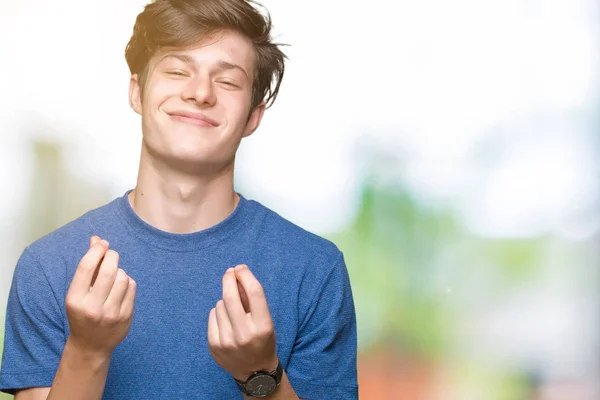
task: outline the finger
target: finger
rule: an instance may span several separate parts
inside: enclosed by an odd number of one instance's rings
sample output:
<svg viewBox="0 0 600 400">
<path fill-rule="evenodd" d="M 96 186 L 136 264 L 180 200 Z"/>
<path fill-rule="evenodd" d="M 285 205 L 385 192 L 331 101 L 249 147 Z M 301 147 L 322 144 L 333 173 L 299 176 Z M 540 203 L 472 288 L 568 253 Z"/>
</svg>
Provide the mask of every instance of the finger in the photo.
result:
<svg viewBox="0 0 600 400">
<path fill-rule="evenodd" d="M 237 279 L 237 276 L 236 278 L 236 282 L 241 301 L 242 304 L 246 313 L 249 313 L 250 311 L 249 301 L 246 293 L 241 284 Z"/>
<path fill-rule="evenodd" d="M 239 334 L 237 333 L 243 334 L 245 330 L 247 316 L 242 304 L 238 290 L 237 280 L 233 268 L 229 268 L 222 278 L 222 286 L 223 301 L 233 329 L 234 333 Z"/>
<path fill-rule="evenodd" d="M 94 274 L 102 258 L 106 252 L 109 244 L 105 241 L 97 242 L 92 248 L 91 247 L 82 258 L 76 270 L 69 290 L 74 294 L 83 296 L 88 293 L 91 285 Z"/>
<path fill-rule="evenodd" d="M 101 237 L 95 235 L 90 238 L 90 240 L 91 246 L 101 241 Z M 91 285 L 92 286 L 93 286 L 96 280 L 98 272 L 98 268 L 97 267 L 92 278 Z M 103 261 L 104 257 L 102 257 L 99 263 L 100 263 Z M 107 246 L 108 248 L 108 243 Z"/>
<path fill-rule="evenodd" d="M 105 254 L 104 258 L 98 270 L 98 275 L 91 291 L 92 295 L 100 305 L 104 303 L 111 291 L 117 274 L 119 257 L 118 253 L 113 250 L 108 250 Z"/>
<path fill-rule="evenodd" d="M 99 236 L 95 235 L 94 235 L 90 237 L 90 247 L 91 247 L 98 242 L 102 240 L 101 239 Z"/>
<path fill-rule="evenodd" d="M 126 316 L 132 316 L 133 314 L 135 298 L 136 297 L 137 285 L 135 281 L 129 276 L 128 287 L 121 305 L 121 315 Z"/>
<path fill-rule="evenodd" d="M 121 306 L 124 299 L 127 291 L 129 287 L 129 278 L 125 272 L 125 271 L 119 268 L 116 275 L 114 283 L 110 292 L 106 300 L 105 305 L 107 309 L 112 309 L 116 310 L 116 314 L 120 314 L 121 310 Z"/>
<path fill-rule="evenodd" d="M 216 305 L 216 317 L 219 329 L 219 334 L 220 344 L 224 345 L 228 343 L 232 343 L 233 339 L 233 333 L 232 328 L 223 300 L 219 300 Z"/>
<path fill-rule="evenodd" d="M 220 347 L 220 340 L 219 327 L 218 322 L 216 316 L 216 309 L 212 308 L 209 314 L 208 323 L 208 333 L 207 333 L 209 345 L 213 347 Z"/>
<path fill-rule="evenodd" d="M 240 265 L 235 268 L 235 274 L 237 278 L 244 290 L 248 299 L 248 302 L 252 319 L 256 323 L 271 323 L 271 317 L 265 295 L 262 286 L 246 265 Z"/>
</svg>

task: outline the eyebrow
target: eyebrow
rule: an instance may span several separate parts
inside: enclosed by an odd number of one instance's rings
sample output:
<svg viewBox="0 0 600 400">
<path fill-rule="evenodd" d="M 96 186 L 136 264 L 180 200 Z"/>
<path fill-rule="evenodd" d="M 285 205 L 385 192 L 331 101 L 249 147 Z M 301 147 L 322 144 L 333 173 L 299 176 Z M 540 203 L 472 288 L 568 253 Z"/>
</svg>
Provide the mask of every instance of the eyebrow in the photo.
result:
<svg viewBox="0 0 600 400">
<path fill-rule="evenodd" d="M 218 61 L 218 65 L 221 69 L 228 70 L 233 69 L 237 69 L 244 73 L 244 75 L 248 78 L 249 78 L 248 74 L 243 67 L 237 64 L 235 64 L 222 60 Z"/>
<path fill-rule="evenodd" d="M 191 56 L 187 55 L 179 54 L 168 53 L 163 56 L 159 61 L 159 63 L 168 58 L 174 58 L 178 59 L 183 62 L 186 63 L 192 64 L 193 60 Z"/>
<path fill-rule="evenodd" d="M 249 76 L 245 69 L 240 65 L 223 60 L 218 60 L 217 64 L 220 69 L 227 70 L 236 69 L 241 71 L 248 79 Z M 159 63 L 163 61 L 164 59 L 169 58 L 174 58 L 188 64 L 194 64 L 194 60 L 191 56 L 184 54 L 180 54 L 170 53 L 165 55 L 160 59 Z"/>
</svg>

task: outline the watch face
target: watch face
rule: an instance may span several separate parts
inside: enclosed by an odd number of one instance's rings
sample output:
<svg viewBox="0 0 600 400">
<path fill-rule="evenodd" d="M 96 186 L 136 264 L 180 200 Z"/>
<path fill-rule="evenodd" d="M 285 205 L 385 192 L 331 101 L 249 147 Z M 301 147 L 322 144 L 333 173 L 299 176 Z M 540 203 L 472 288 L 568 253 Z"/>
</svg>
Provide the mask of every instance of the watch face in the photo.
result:
<svg viewBox="0 0 600 400">
<path fill-rule="evenodd" d="M 250 396 L 257 397 L 263 397 L 268 395 L 272 393 L 275 389 L 277 385 L 274 377 L 264 374 L 266 375 L 259 375 L 250 379 L 245 386 L 246 390 Z"/>
</svg>

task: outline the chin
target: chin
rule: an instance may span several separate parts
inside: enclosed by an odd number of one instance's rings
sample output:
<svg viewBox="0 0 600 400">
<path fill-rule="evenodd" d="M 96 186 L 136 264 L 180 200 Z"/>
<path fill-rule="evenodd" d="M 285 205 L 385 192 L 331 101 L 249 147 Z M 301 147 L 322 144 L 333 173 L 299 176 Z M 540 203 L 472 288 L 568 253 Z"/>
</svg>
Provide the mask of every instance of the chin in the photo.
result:
<svg viewBox="0 0 600 400">
<path fill-rule="evenodd" d="M 145 143 L 147 149 L 150 157 L 160 160 L 165 164 L 170 166 L 174 169 L 189 172 L 212 170 L 221 170 L 233 164 L 235 153 L 231 154 L 218 146 L 210 140 L 191 140 L 180 140 L 176 142 L 170 141 L 159 143 Z"/>
<path fill-rule="evenodd" d="M 175 169 L 185 172 L 194 173 L 210 171 L 220 171 L 228 168 L 228 166 L 233 165 L 233 158 L 225 158 L 217 156 L 213 153 L 204 152 L 197 149 L 194 151 L 180 151 L 171 153 L 165 156 L 165 161 Z"/>
</svg>

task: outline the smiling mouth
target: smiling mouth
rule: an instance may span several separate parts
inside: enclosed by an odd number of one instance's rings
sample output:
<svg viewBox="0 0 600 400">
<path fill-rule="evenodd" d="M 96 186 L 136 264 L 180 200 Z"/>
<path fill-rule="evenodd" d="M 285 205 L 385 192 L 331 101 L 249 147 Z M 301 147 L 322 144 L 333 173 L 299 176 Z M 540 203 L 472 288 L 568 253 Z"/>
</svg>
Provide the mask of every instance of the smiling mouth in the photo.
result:
<svg viewBox="0 0 600 400">
<path fill-rule="evenodd" d="M 200 118 L 191 117 L 177 114 L 169 114 L 170 118 L 176 121 L 196 126 L 205 127 L 216 127 L 217 125 L 207 120 Z"/>
</svg>

